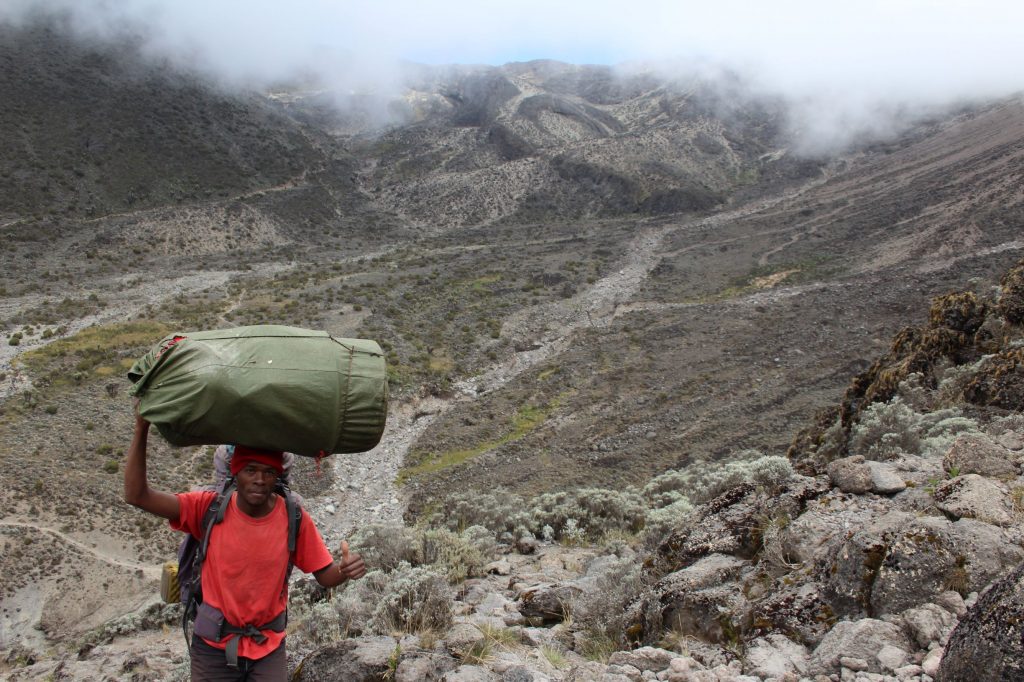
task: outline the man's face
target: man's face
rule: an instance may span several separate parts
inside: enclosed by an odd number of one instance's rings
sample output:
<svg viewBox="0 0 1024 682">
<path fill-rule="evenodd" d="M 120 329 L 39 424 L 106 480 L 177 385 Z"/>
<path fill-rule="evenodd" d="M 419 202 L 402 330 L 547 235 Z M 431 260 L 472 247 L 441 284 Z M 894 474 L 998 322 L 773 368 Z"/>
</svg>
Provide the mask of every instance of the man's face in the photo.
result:
<svg viewBox="0 0 1024 682">
<path fill-rule="evenodd" d="M 269 504 L 278 476 L 277 470 L 273 467 L 255 462 L 249 462 L 237 473 L 237 489 L 239 497 L 249 506 L 253 508 L 260 508 Z"/>
</svg>

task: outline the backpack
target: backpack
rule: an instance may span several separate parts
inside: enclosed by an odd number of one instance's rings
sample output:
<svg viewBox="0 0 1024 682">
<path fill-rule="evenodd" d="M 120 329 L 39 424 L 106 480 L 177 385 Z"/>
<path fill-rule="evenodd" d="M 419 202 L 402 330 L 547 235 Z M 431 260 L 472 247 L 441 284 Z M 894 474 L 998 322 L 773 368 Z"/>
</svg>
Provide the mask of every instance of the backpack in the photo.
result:
<svg viewBox="0 0 1024 682">
<path fill-rule="evenodd" d="M 216 494 L 204 514 L 201 521 L 202 537 L 198 538 L 188 533 L 179 545 L 177 563 L 169 562 L 164 565 L 161 582 L 161 595 L 166 603 L 181 602 L 184 606 L 182 617 L 182 627 L 186 642 L 190 641 L 189 626 L 197 617 L 203 604 L 201 580 L 202 565 L 207 553 L 208 545 L 214 525 L 223 521 L 228 503 L 236 488 L 235 478 L 230 473 L 229 463 L 234 450 L 233 446 L 220 446 L 214 456 L 219 482 L 214 488 Z M 294 565 L 294 555 L 302 514 L 301 497 L 287 488 L 287 468 L 284 475 L 275 484 L 274 492 L 285 500 L 288 522 L 288 547 L 289 559 L 282 590 L 286 590 Z M 235 629 L 223 621 L 223 615 L 209 606 L 202 619 L 219 618 L 214 627 L 218 635 L 227 634 Z M 281 623 L 264 629 L 283 629 L 285 622 Z M 221 638 L 210 633 L 202 636 L 210 638 Z M 232 640 L 236 652 L 238 638 Z"/>
</svg>

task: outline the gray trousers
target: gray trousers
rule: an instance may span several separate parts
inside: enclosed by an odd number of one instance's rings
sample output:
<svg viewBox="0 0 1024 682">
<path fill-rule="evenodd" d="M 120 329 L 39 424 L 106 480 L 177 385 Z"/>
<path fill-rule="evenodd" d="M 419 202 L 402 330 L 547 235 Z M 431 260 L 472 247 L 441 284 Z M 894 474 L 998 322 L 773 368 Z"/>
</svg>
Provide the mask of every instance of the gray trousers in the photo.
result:
<svg viewBox="0 0 1024 682">
<path fill-rule="evenodd" d="M 287 660 L 284 640 L 276 650 L 264 657 L 256 660 L 239 657 L 237 669 L 228 667 L 224 651 L 211 646 L 199 637 L 193 636 L 191 646 L 191 678 L 193 682 L 287 682 Z"/>
</svg>

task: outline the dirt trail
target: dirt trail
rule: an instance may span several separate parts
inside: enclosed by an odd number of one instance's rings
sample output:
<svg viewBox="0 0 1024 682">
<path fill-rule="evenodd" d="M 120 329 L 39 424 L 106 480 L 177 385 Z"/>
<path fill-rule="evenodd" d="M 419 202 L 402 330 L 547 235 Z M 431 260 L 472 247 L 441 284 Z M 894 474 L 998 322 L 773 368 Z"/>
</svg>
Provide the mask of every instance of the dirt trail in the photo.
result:
<svg viewBox="0 0 1024 682">
<path fill-rule="evenodd" d="M 153 564 L 145 564 L 121 559 L 82 542 L 71 537 L 59 530 L 47 527 L 37 523 L 10 521 L 0 521 L 0 527 L 21 528 L 33 530 L 51 535 L 83 552 L 87 553 L 105 563 L 134 571 L 141 571 L 149 578 L 159 579 L 161 569 Z"/>
</svg>

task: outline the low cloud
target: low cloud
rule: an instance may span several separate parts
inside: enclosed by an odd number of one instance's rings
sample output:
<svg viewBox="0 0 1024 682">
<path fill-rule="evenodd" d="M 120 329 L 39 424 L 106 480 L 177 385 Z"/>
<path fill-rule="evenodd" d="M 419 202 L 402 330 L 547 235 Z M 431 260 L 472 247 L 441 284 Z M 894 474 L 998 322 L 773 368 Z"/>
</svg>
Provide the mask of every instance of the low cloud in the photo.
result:
<svg viewBox="0 0 1024 682">
<path fill-rule="evenodd" d="M 313 72 L 333 89 L 392 93 L 401 81 L 401 62 L 499 64 L 546 57 L 570 62 L 614 64 L 624 62 L 713 63 L 740 73 L 761 93 L 782 96 L 795 103 L 794 125 L 814 146 L 865 133 L 881 134 L 915 112 L 966 100 L 1006 96 L 1024 90 L 1024 45 L 1018 30 L 1024 23 L 1024 3 L 988 0 L 865 0 L 842 3 L 796 0 L 755 3 L 744 0 L 690 1 L 640 0 L 634 2 L 522 0 L 516 3 L 402 0 L 361 3 L 332 0 L 216 0 L 6 0 L 0 8 L 0 19 L 18 23 L 39 12 L 58 12 L 79 35 L 116 41 L 127 30 L 142 38 L 143 52 L 203 71 L 226 83 L 263 84 Z"/>
</svg>

